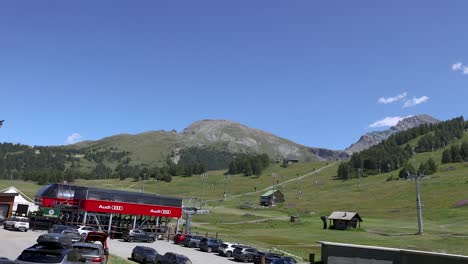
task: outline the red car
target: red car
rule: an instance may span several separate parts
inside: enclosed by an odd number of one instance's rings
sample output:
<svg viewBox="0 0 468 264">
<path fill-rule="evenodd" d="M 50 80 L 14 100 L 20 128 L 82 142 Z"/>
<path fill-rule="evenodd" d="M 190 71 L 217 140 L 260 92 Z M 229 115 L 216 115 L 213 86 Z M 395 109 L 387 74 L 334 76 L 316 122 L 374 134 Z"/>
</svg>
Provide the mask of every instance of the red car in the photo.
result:
<svg viewBox="0 0 468 264">
<path fill-rule="evenodd" d="M 185 238 L 188 234 L 182 233 L 178 233 L 180 234 L 176 234 L 173 239 L 174 244 L 181 244 L 183 242 Z"/>
</svg>

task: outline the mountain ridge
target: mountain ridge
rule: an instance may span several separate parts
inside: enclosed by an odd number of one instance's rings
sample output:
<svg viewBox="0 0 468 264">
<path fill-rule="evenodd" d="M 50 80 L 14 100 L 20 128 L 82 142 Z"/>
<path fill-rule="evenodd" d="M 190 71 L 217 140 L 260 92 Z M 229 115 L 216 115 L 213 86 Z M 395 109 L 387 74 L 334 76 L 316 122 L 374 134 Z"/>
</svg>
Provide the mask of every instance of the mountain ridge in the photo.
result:
<svg viewBox="0 0 468 264">
<path fill-rule="evenodd" d="M 341 151 L 332 150 L 321 148 L 316 148 L 302 145 L 260 129 L 252 128 L 236 122 L 224 119 L 205 119 L 194 122 L 179 132 L 159 130 L 149 131 L 133 135 L 129 134 L 119 134 L 103 138 L 99 140 L 93 141 L 80 142 L 70 146 L 71 148 L 113 147 L 131 152 L 135 156 L 147 163 L 153 163 L 157 161 L 165 160 L 169 153 L 177 156 L 179 152 L 185 148 L 194 146 L 207 147 L 221 145 L 226 146 L 228 150 L 232 152 L 251 153 L 266 153 L 273 159 L 279 160 L 288 159 L 297 159 L 301 161 L 320 161 L 341 159 L 348 156 Z M 142 153 L 150 154 L 154 158 L 149 159 Z"/>
<path fill-rule="evenodd" d="M 359 140 L 351 145 L 345 149 L 345 152 L 350 155 L 355 152 L 359 152 L 379 143 L 392 135 L 402 131 L 408 130 L 408 129 L 419 126 L 423 124 L 435 124 L 441 121 L 429 115 L 425 114 L 418 115 L 410 116 L 401 120 L 395 125 L 386 130 L 382 131 L 375 131 L 369 132 L 361 136 Z"/>
</svg>

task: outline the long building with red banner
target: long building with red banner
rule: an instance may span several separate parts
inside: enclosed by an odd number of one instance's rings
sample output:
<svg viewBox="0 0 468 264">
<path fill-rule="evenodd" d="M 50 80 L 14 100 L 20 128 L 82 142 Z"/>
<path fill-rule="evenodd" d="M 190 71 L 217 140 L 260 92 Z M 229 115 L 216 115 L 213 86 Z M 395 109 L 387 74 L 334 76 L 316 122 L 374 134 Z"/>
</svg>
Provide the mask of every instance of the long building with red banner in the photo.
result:
<svg viewBox="0 0 468 264">
<path fill-rule="evenodd" d="M 58 184 L 45 185 L 35 194 L 35 203 L 44 208 L 52 208 L 61 210 L 76 215 L 78 214 L 83 224 L 87 224 L 89 214 L 103 214 L 107 216 L 106 225 L 110 231 L 112 224 L 112 217 L 115 215 L 122 215 L 133 216 L 134 221 L 133 226 L 135 228 L 137 217 L 142 217 L 159 219 L 160 217 L 173 218 L 182 218 L 182 198 L 154 195 L 146 193 L 142 193 L 89 187 Z"/>
</svg>

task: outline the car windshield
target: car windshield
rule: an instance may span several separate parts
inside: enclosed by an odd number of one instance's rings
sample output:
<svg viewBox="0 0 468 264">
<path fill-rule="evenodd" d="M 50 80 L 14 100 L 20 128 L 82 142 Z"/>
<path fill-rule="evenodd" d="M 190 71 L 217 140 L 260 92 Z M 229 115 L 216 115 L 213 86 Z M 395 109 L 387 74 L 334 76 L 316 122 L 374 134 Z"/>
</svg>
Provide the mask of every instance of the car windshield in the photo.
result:
<svg viewBox="0 0 468 264">
<path fill-rule="evenodd" d="M 70 227 L 66 226 L 54 226 L 53 229 L 55 232 L 59 233 L 67 229 L 70 229 Z"/>
<path fill-rule="evenodd" d="M 29 251 L 24 251 L 18 258 L 18 260 L 23 261 L 39 263 L 60 263 L 64 257 L 65 256 L 60 254 L 47 252 Z"/>
<path fill-rule="evenodd" d="M 154 254 L 155 254 L 156 251 L 153 249 L 147 248 L 149 249 L 146 249 L 144 250 L 145 254 L 151 254 L 149 255 Z"/>
<path fill-rule="evenodd" d="M 78 250 L 81 255 L 89 255 L 98 256 L 99 254 L 99 249 L 90 247 L 73 247 L 76 248 Z"/>
<path fill-rule="evenodd" d="M 21 218 L 17 217 L 14 217 L 10 218 L 10 221 L 24 222 L 28 222 L 28 218 Z"/>
</svg>

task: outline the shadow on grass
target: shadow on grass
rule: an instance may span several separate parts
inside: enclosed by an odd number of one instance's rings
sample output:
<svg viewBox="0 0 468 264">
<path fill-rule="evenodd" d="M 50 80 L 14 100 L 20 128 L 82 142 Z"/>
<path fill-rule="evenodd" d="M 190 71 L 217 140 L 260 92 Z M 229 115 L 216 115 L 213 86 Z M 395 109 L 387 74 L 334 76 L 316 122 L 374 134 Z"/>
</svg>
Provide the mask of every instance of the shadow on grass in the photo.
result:
<svg viewBox="0 0 468 264">
<path fill-rule="evenodd" d="M 387 233 L 370 230 L 368 230 L 365 232 L 378 235 L 391 237 L 406 236 L 411 236 L 420 235 L 417 233 Z"/>
</svg>

